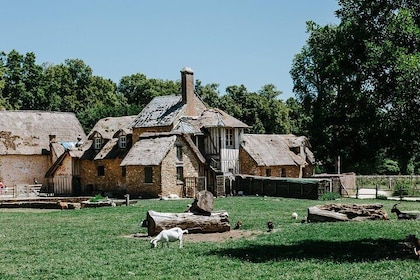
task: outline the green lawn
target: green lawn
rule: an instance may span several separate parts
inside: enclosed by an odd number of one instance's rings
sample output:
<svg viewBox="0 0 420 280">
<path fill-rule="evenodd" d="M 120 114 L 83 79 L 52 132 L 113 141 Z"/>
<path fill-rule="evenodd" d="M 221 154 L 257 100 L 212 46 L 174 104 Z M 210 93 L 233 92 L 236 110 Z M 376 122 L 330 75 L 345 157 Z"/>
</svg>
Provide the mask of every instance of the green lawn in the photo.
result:
<svg viewBox="0 0 420 280">
<path fill-rule="evenodd" d="M 405 250 L 401 242 L 408 233 L 420 234 L 420 221 L 398 221 L 390 209 L 395 202 L 384 200 L 363 200 L 343 199 L 334 203 L 382 203 L 390 216 L 390 221 L 331 223 L 301 223 L 290 218 L 292 212 L 297 212 L 300 218 L 305 216 L 307 207 L 332 202 L 266 197 L 230 197 L 215 199 L 215 210 L 226 210 L 229 214 L 232 227 L 239 218 L 244 222 L 241 229 L 261 232 L 251 239 L 233 239 L 222 242 L 186 242 L 181 250 L 174 243 L 168 248 L 151 249 L 147 238 L 126 238 L 137 232 L 146 233 L 146 229 L 141 227 L 141 222 L 145 217 L 148 210 L 167 212 L 183 212 L 190 200 L 167 201 L 143 200 L 132 206 L 93 208 L 77 210 L 14 210 L 0 209 L 1 279 L 370 279 L 420 279 L 420 261 L 413 258 L 413 254 Z M 402 210 L 420 210 L 420 202 L 404 202 L 398 206 Z M 276 230 L 270 234 L 265 232 L 267 220 L 273 220 Z"/>
</svg>

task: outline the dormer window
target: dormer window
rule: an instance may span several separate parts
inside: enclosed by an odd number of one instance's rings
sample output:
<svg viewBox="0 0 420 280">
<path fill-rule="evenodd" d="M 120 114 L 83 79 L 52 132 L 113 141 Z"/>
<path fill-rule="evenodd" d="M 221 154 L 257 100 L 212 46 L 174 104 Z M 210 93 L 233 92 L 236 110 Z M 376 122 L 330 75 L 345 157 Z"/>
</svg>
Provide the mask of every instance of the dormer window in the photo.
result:
<svg viewBox="0 0 420 280">
<path fill-rule="evenodd" d="M 96 150 L 100 150 L 102 147 L 102 136 L 98 133 L 97 132 L 94 136 L 94 149 Z"/>
<path fill-rule="evenodd" d="M 120 149 L 125 149 L 127 146 L 127 137 L 126 135 L 122 135 L 118 137 L 120 138 L 119 139 L 118 144 Z"/>
</svg>

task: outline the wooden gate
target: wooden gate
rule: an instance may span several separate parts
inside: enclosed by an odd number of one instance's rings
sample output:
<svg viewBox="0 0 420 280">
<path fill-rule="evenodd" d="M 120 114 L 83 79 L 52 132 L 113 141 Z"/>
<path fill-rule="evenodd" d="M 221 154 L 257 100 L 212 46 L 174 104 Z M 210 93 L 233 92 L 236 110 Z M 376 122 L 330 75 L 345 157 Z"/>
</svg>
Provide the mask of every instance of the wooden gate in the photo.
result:
<svg viewBox="0 0 420 280">
<path fill-rule="evenodd" d="M 195 197 L 196 193 L 197 193 L 202 190 L 206 190 L 207 189 L 206 184 L 206 178 L 204 177 L 185 177 L 184 194 L 185 197 Z"/>
</svg>

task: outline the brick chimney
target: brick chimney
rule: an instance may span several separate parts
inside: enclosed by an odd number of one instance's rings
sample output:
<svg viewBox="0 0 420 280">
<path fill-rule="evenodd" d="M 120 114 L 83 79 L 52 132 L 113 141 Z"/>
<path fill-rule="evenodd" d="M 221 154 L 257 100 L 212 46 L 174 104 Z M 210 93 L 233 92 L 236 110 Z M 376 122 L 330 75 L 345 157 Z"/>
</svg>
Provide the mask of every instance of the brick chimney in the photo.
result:
<svg viewBox="0 0 420 280">
<path fill-rule="evenodd" d="M 182 96 L 182 102 L 187 105 L 185 114 L 188 116 L 195 116 L 196 114 L 195 106 L 194 101 L 195 97 L 194 88 L 194 74 L 192 69 L 188 67 L 184 67 L 181 71 Z"/>
</svg>

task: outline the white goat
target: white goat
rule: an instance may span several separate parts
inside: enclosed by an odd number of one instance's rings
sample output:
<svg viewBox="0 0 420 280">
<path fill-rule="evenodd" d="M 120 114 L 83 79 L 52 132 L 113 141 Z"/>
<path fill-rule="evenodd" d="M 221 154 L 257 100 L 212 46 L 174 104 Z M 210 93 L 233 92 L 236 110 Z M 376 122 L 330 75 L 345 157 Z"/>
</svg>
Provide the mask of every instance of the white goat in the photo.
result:
<svg viewBox="0 0 420 280">
<path fill-rule="evenodd" d="M 188 230 L 183 230 L 179 227 L 175 227 L 167 230 L 162 230 L 157 236 L 150 241 L 151 246 L 152 248 L 156 248 L 160 240 L 163 248 L 163 244 L 166 243 L 169 248 L 169 242 L 173 242 L 179 240 L 179 248 L 183 248 L 183 235 L 184 233 L 188 233 Z"/>
</svg>

